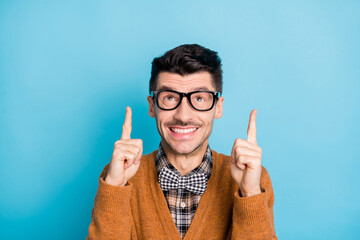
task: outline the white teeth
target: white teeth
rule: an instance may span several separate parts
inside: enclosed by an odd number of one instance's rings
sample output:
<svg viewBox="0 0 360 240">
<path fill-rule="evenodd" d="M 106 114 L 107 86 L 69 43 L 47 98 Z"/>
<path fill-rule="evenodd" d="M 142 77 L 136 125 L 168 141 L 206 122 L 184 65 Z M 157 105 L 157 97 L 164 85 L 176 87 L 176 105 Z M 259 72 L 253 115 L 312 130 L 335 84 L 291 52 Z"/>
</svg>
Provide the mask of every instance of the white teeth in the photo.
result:
<svg viewBox="0 0 360 240">
<path fill-rule="evenodd" d="M 181 133 L 181 134 L 193 132 L 197 129 L 195 128 L 189 128 L 185 129 L 177 128 L 171 128 L 172 131 L 176 133 Z"/>
</svg>

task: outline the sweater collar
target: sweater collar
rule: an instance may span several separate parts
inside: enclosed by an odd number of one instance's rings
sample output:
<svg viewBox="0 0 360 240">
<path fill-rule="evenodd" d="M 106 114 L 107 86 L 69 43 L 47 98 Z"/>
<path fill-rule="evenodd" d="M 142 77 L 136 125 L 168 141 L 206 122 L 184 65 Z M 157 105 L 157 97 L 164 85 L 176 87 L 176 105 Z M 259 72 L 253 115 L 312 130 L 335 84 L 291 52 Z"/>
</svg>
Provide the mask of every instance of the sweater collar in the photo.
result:
<svg viewBox="0 0 360 240">
<path fill-rule="evenodd" d="M 213 167 L 213 161 L 212 152 L 209 146 L 209 144 L 202 160 L 201 164 L 185 176 L 190 176 L 199 173 L 203 173 L 206 175 L 207 179 L 209 179 L 211 175 Z M 164 167 L 166 167 L 179 176 L 181 176 L 181 175 L 177 169 L 172 165 L 166 156 L 166 155 L 160 143 L 159 146 L 155 159 L 155 165 L 158 176 L 161 171 Z"/>
</svg>

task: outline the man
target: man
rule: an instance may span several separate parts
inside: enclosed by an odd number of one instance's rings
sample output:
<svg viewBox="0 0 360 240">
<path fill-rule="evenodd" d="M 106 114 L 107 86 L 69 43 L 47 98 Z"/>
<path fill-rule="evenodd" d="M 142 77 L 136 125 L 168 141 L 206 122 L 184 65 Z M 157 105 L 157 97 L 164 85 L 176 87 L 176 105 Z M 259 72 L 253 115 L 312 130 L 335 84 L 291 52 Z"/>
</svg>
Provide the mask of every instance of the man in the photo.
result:
<svg viewBox="0 0 360 240">
<path fill-rule="evenodd" d="M 273 217 L 274 196 L 270 176 L 261 164 L 262 149 L 256 143 L 256 109 L 250 115 L 247 140 L 236 139 L 229 157 L 210 149 L 208 140 L 211 133 L 214 119 L 221 118 L 223 109 L 221 61 L 216 52 L 195 44 L 193 45 L 182 45 L 167 52 L 153 61 L 148 100 L 149 104 L 149 115 L 155 119 L 161 140 L 158 150 L 142 157 L 143 144 L 141 139 L 131 139 L 132 121 L 132 110 L 127 106 L 121 139 L 115 142 L 112 159 L 100 175 L 98 191 L 95 200 L 89 232 L 88 239 L 276 239 Z"/>
</svg>

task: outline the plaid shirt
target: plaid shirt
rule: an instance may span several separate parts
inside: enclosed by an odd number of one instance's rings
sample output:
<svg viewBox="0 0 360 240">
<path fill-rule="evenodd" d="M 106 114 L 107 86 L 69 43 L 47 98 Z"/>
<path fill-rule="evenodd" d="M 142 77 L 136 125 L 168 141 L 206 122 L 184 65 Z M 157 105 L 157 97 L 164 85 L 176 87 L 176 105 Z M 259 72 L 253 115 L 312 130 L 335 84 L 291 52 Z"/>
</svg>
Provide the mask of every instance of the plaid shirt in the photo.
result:
<svg viewBox="0 0 360 240">
<path fill-rule="evenodd" d="M 195 213 L 199 203 L 201 195 L 197 195 L 185 189 L 180 188 L 178 189 L 172 189 L 168 191 L 163 191 L 165 197 L 172 217 L 179 232 L 182 238 L 184 237 L 190 225 Z M 213 164 L 212 154 L 209 146 L 208 146 L 201 164 L 185 176 L 190 176 L 194 174 L 201 173 L 205 173 L 207 181 L 210 178 L 212 170 Z M 170 162 L 169 162 L 160 144 L 155 160 L 155 164 L 158 175 L 164 167 L 168 168 L 180 177 L 181 175 L 176 169 Z"/>
</svg>

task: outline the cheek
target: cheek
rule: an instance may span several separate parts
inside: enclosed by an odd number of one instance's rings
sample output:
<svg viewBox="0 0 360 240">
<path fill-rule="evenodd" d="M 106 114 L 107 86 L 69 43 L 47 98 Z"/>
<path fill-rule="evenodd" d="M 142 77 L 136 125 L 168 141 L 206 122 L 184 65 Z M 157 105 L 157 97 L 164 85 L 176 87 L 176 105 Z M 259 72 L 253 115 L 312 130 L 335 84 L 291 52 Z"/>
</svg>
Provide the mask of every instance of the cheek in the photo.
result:
<svg viewBox="0 0 360 240">
<path fill-rule="evenodd" d="M 213 111 L 209 112 L 199 112 L 195 118 L 193 120 L 199 123 L 203 124 L 204 128 L 206 125 L 206 128 L 212 127 L 216 112 L 215 113 L 215 108 Z M 165 128 L 164 125 L 167 122 L 173 121 L 174 119 L 174 113 L 171 112 L 173 111 L 159 111 L 155 110 L 155 114 L 156 122 L 158 126 L 158 128 Z"/>
<path fill-rule="evenodd" d="M 200 115 L 198 119 L 204 124 L 208 127 L 212 127 L 212 126 L 214 119 L 215 115 L 215 111 L 212 111 L 208 113 L 204 113 Z"/>
<path fill-rule="evenodd" d="M 170 121 L 171 121 L 172 114 L 170 112 L 162 111 L 156 111 L 155 114 L 155 116 L 158 127 L 162 127 L 163 126 L 165 122 Z"/>
</svg>

